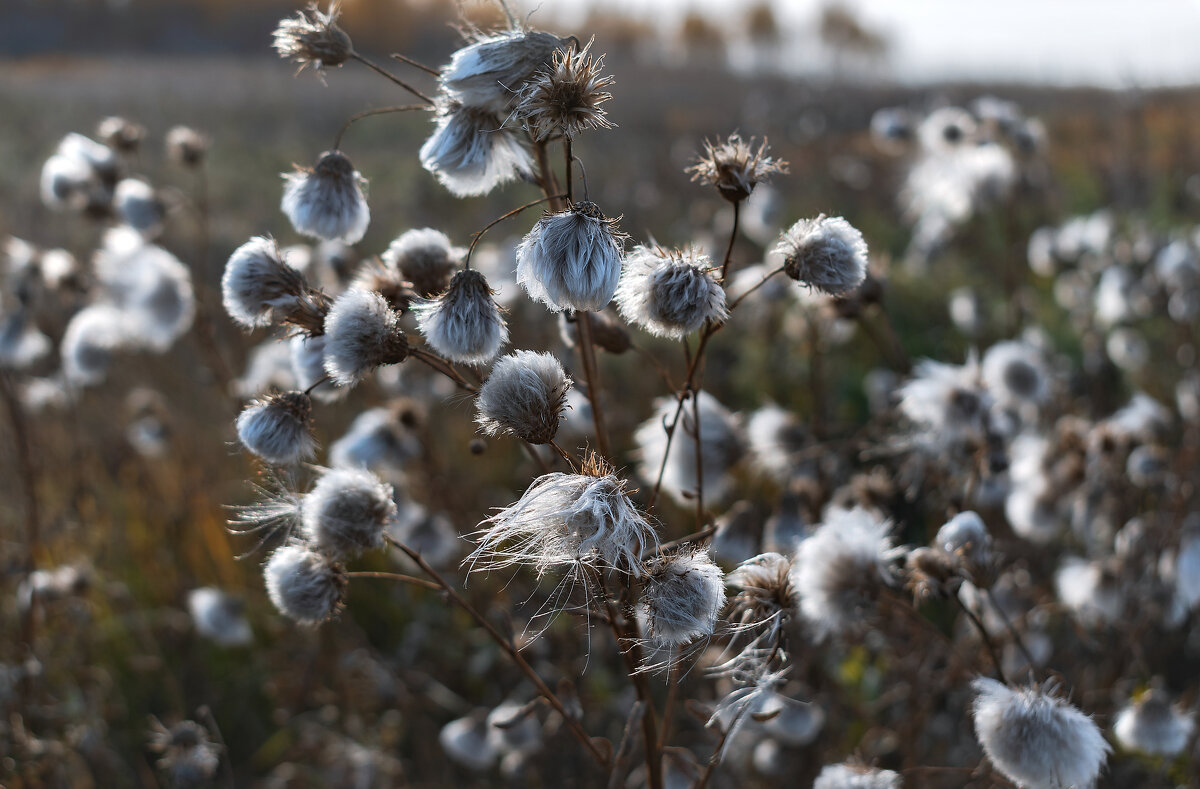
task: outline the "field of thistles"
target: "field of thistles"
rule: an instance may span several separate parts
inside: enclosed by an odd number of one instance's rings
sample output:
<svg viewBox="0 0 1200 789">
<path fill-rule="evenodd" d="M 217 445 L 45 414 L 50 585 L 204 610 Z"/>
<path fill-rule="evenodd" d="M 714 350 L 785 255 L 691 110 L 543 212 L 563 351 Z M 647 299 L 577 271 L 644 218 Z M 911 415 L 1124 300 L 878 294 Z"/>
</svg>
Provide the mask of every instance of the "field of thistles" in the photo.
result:
<svg viewBox="0 0 1200 789">
<path fill-rule="evenodd" d="M 0 78 L 0 98 L 25 120 L 0 132 L 0 562 L 0 781 L 10 787 L 455 786 L 946 788 L 1200 787 L 1200 206 L 1199 95 L 1187 90 L 1143 94 L 951 85 L 918 88 L 845 80 L 844 63 L 820 79 L 725 71 L 693 22 L 686 57 L 663 54 L 601 14 L 578 29 L 499 3 L 416 16 L 431 32 L 394 53 L 351 4 L 286 8 L 261 29 L 257 58 L 102 60 L 58 67 L 18 60 Z M 741 23 L 764 53 L 769 43 L 761 6 Z"/>
</svg>

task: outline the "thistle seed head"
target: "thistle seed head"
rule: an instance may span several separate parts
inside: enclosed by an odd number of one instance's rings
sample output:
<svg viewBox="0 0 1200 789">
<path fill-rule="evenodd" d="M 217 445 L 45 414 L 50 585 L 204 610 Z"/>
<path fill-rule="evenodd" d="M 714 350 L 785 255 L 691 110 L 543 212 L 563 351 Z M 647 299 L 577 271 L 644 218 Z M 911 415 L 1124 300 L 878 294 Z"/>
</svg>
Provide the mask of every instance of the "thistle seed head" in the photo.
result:
<svg viewBox="0 0 1200 789">
<path fill-rule="evenodd" d="M 409 230 L 393 240 L 381 257 L 383 264 L 398 273 L 401 279 L 412 284 L 412 289 L 423 298 L 431 298 L 444 292 L 464 254 L 464 250 L 453 246 L 446 234 L 431 228 Z"/>
<path fill-rule="evenodd" d="M 557 36 L 546 32 L 512 30 L 476 40 L 454 53 L 449 64 L 443 68 L 441 78 L 444 88 L 466 106 L 487 111 L 502 116 L 507 116 L 514 101 L 526 82 L 550 62 L 553 54 L 565 41 Z"/>
<path fill-rule="evenodd" d="M 1194 714 L 1170 703 L 1170 699 L 1164 691 L 1154 688 L 1135 699 L 1118 714 L 1114 727 L 1116 738 L 1124 748 L 1154 756 L 1175 757 L 1185 749 L 1195 727 Z"/>
<path fill-rule="evenodd" d="M 755 138 L 745 141 L 735 132 L 724 141 L 705 141 L 705 150 L 687 170 L 694 182 L 702 182 L 717 188 L 722 197 L 732 203 L 738 203 L 748 198 L 757 184 L 766 181 L 774 174 L 787 173 L 788 162 L 768 156 L 769 146 L 765 138 L 755 151 Z"/>
<path fill-rule="evenodd" d="M 480 388 L 477 398 L 477 421 L 482 432 L 489 436 L 512 435 L 535 444 L 548 444 L 558 432 L 567 393 L 572 383 L 559 362 L 552 354 L 529 351 L 517 351 L 498 360 L 488 378 Z"/>
<path fill-rule="evenodd" d="M 645 568 L 645 579 L 639 606 L 651 638 L 662 644 L 683 645 L 703 636 L 711 635 L 725 602 L 724 574 L 711 559 L 705 547 L 681 551 L 668 556 L 658 556 L 648 562 Z"/>
<path fill-rule="evenodd" d="M 341 151 L 333 150 L 322 153 L 312 169 L 297 167 L 295 172 L 283 175 L 285 185 L 281 206 L 296 231 L 304 235 L 327 240 L 339 240 L 351 245 L 361 240 L 369 225 L 370 213 L 362 188 L 365 181 Z"/>
<path fill-rule="evenodd" d="M 478 196 L 488 193 L 501 184 L 518 179 L 532 179 L 534 170 L 533 160 L 516 130 L 505 127 L 503 117 L 490 110 L 468 106 L 453 96 L 444 96 L 439 99 L 435 116 L 435 130 L 422 146 L 419 155 L 422 166 L 456 197 Z"/>
<path fill-rule="evenodd" d="M 385 528 L 394 521 L 397 510 L 392 486 L 382 482 L 372 472 L 359 468 L 339 468 L 325 471 L 309 493 L 302 498 L 300 509 L 301 529 L 316 550 L 327 556 L 337 559 L 352 557 L 364 550 L 382 546 Z"/>
<path fill-rule="evenodd" d="M 325 367 L 331 379 L 339 386 L 353 386 L 379 365 L 400 363 L 408 357 L 408 340 L 399 326 L 399 317 L 380 294 L 369 291 L 351 289 L 344 292 L 333 304 L 325 320 L 324 331 L 326 336 Z"/>
<path fill-rule="evenodd" d="M 672 339 L 681 339 L 710 322 L 719 323 L 728 318 L 725 289 L 713 278 L 711 259 L 692 250 L 663 251 L 639 245 L 629 253 L 615 296 L 621 315 L 656 336 Z"/>
<path fill-rule="evenodd" d="M 302 274 L 285 263 L 274 240 L 266 237 L 254 237 L 234 251 L 227 262 L 222 279 L 222 293 L 224 308 L 234 321 L 246 328 L 268 326 L 280 322 L 297 310 L 306 297 L 308 287 Z"/>
<path fill-rule="evenodd" d="M 269 597 L 278 611 L 302 625 L 317 625 L 335 616 L 343 601 L 348 581 L 342 566 L 303 543 L 292 543 L 279 548 L 269 558 L 264 568 L 264 577 Z"/>
<path fill-rule="evenodd" d="M 319 73 L 325 68 L 339 66 L 352 56 L 354 51 L 351 39 L 336 23 L 340 13 L 339 3 L 334 1 L 327 12 L 321 12 L 315 2 L 297 13 L 296 17 L 282 20 L 273 33 L 273 47 L 283 59 L 298 63 L 301 70 L 309 66 Z"/>
<path fill-rule="evenodd" d="M 185 787 L 199 787 L 209 785 L 215 776 L 220 763 L 221 746 L 209 740 L 209 731 L 198 723 L 188 720 L 176 724 L 169 729 L 153 718 L 150 742 L 151 749 L 162 754 L 156 765 L 167 775 L 172 786 Z"/>
<path fill-rule="evenodd" d="M 311 400 L 305 392 L 294 391 L 268 396 L 252 402 L 237 416 L 236 425 L 239 438 L 245 447 L 268 463 L 275 465 L 294 465 L 313 457 L 317 445 L 311 431 Z"/>
<path fill-rule="evenodd" d="M 890 770 L 875 769 L 864 765 L 848 763 L 825 766 L 814 782 L 813 789 L 902 789 L 902 775 Z"/>
<path fill-rule="evenodd" d="M 165 139 L 166 152 L 169 160 L 184 167 L 193 168 L 201 166 L 206 158 L 211 141 L 207 135 L 185 126 L 177 126 L 170 129 L 167 133 Z"/>
<path fill-rule="evenodd" d="M 545 140 L 557 134 L 572 140 L 582 130 L 614 127 L 606 118 L 606 112 L 600 105 L 613 97 L 605 89 L 614 82 L 613 76 L 602 74 L 604 55 L 594 59 L 589 50 L 593 42 L 589 41 L 581 50 L 573 43 L 566 48 L 556 48 L 551 55 L 551 62 L 526 83 L 519 96 L 515 112 L 537 140 Z"/>
<path fill-rule="evenodd" d="M 798 221 L 782 235 L 773 251 L 784 259 L 785 273 L 793 279 L 821 292 L 835 296 L 849 292 L 862 284 L 866 277 L 868 262 L 868 250 L 861 233 L 842 218 L 820 215 L 815 219 Z"/>
<path fill-rule="evenodd" d="M 413 308 L 421 332 L 434 350 L 452 361 L 467 364 L 485 364 L 494 358 L 508 338 L 507 326 L 485 277 L 477 270 L 464 270 L 455 275 L 445 293 L 439 299 L 417 303 Z"/>
<path fill-rule="evenodd" d="M 619 284 L 625 235 L 615 229 L 617 219 L 606 218 L 593 202 L 580 202 L 559 213 L 546 213 L 530 231 L 517 249 L 517 279 L 533 300 L 544 303 L 553 311 L 600 311 L 610 302 Z"/>
<path fill-rule="evenodd" d="M 102 120 L 97 127 L 97 137 L 112 149 L 124 153 L 132 153 L 138 149 L 146 133 L 145 127 L 121 117 L 111 116 Z"/>
</svg>

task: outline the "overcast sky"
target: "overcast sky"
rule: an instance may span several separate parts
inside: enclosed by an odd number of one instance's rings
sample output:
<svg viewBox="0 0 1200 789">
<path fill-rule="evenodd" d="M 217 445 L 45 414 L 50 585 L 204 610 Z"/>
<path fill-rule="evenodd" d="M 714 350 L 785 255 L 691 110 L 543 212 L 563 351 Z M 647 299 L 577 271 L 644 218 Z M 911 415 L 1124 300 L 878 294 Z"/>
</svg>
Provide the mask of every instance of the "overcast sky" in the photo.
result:
<svg viewBox="0 0 1200 789">
<path fill-rule="evenodd" d="M 901 79 L 917 81 L 950 77 L 1012 78 L 1044 82 L 1097 84 L 1119 87 L 1200 83 L 1200 0 L 854 0 L 850 4 L 868 26 L 888 35 L 892 43 L 892 67 Z M 701 8 L 717 19 L 731 7 L 745 5 L 737 0 L 522 0 L 528 9 L 539 5 L 550 13 L 581 16 L 587 6 L 602 2 L 641 16 L 656 17 L 666 23 L 679 18 L 687 7 Z M 777 13 L 786 30 L 797 31 L 811 25 L 822 0 L 773 0 Z"/>
</svg>

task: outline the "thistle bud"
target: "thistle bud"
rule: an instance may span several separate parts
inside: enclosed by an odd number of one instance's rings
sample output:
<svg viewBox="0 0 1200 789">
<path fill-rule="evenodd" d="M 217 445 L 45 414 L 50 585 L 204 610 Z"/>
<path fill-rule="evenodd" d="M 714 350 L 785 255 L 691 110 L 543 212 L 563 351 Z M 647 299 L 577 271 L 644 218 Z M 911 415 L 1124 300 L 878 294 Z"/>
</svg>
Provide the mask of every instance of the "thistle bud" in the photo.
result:
<svg viewBox="0 0 1200 789">
<path fill-rule="evenodd" d="M 977 695 L 973 707 L 976 735 L 987 756 L 998 771 L 1014 782 L 1030 789 L 1056 789 L 1060 787 L 1091 787 L 1105 764 L 1110 747 L 1093 721 L 1069 703 L 1038 687 L 1013 689 L 992 679 L 978 678 L 972 686 Z"/>
<path fill-rule="evenodd" d="M 337 385 L 352 386 L 379 365 L 401 363 L 408 356 L 408 341 L 399 327 L 399 317 L 380 294 L 368 291 L 349 289 L 334 302 L 325 320 L 324 329 L 326 336 L 325 363 L 326 371 Z"/>
<path fill-rule="evenodd" d="M 773 251 L 785 259 L 785 272 L 789 277 L 819 291 L 835 296 L 851 291 L 863 283 L 867 270 L 867 246 L 860 232 L 840 217 L 830 218 L 820 214 L 816 219 L 798 221 L 782 235 Z"/>
<path fill-rule="evenodd" d="M 646 578 L 640 606 L 650 637 L 663 644 L 683 645 L 703 636 L 711 635 L 725 602 L 724 573 L 711 560 L 705 547 L 653 559 L 646 566 Z"/>
<path fill-rule="evenodd" d="M 508 339 L 508 329 L 484 276 L 476 270 L 464 270 L 455 275 L 445 293 L 437 300 L 418 303 L 413 308 L 421 332 L 435 351 L 452 361 L 468 364 L 484 364 L 490 361 Z"/>
<path fill-rule="evenodd" d="M 768 179 L 772 174 L 787 173 L 788 162 L 768 156 L 769 146 L 765 138 L 756 151 L 753 138 L 746 142 L 736 133 L 731 135 L 723 142 L 705 142 L 705 151 L 686 172 L 690 173 L 693 181 L 706 183 L 716 188 L 724 199 L 735 204 L 748 198 L 757 184 Z"/>
<path fill-rule="evenodd" d="M 281 20 L 273 34 L 273 46 L 280 56 L 300 64 L 300 70 L 310 66 L 319 73 L 323 68 L 340 66 L 354 54 L 351 39 L 336 23 L 340 12 L 337 2 L 333 2 L 328 12 L 321 12 L 314 2 L 308 8 L 297 13 L 295 18 Z"/>
<path fill-rule="evenodd" d="M 607 219 L 593 202 L 580 202 L 561 212 L 545 214 L 527 235 L 517 249 L 517 279 L 532 299 L 545 303 L 552 311 L 559 312 L 569 309 L 579 311 L 600 311 L 608 304 L 617 288 L 621 272 L 624 235 L 615 229 L 616 219 Z"/>
<path fill-rule="evenodd" d="M 329 240 L 340 240 L 352 245 L 361 240 L 367 229 L 370 219 L 370 212 L 362 190 L 365 181 L 347 158 L 339 150 L 323 152 L 312 169 L 297 167 L 294 173 L 284 174 L 285 186 L 281 207 L 297 232 L 312 237 Z"/>
<path fill-rule="evenodd" d="M 446 89 L 457 96 L 464 105 L 489 111 L 501 115 L 507 115 L 511 104 L 526 81 L 550 61 L 554 52 L 564 41 L 557 36 L 546 32 L 512 30 L 493 36 L 479 39 L 454 53 L 449 64 L 442 71 L 442 82 Z"/>
<path fill-rule="evenodd" d="M 173 162 L 184 167 L 191 168 L 199 167 L 203 163 L 211 143 L 210 139 L 204 134 L 185 126 L 175 126 L 168 131 L 165 138 L 165 145 L 168 158 Z"/>
<path fill-rule="evenodd" d="M 311 458 L 315 451 L 315 441 L 311 432 L 311 400 L 307 394 L 296 391 L 264 397 L 251 403 L 237 416 L 236 425 L 239 438 L 245 447 L 268 463 L 275 465 L 293 465 Z"/>
<path fill-rule="evenodd" d="M 681 339 L 710 322 L 721 323 L 728 317 L 725 291 L 712 276 L 710 259 L 691 250 L 668 252 L 638 246 L 626 257 L 626 266 L 615 295 L 622 316 L 657 336 L 672 339 Z"/>
<path fill-rule="evenodd" d="M 278 549 L 271 555 L 264 568 L 264 576 L 269 597 L 279 612 L 301 624 L 314 625 L 332 618 L 340 608 L 348 582 L 343 567 L 304 544 L 289 544 Z"/>
<path fill-rule="evenodd" d="M 476 420 L 485 434 L 491 436 L 510 434 L 534 444 L 545 444 L 551 442 L 557 433 L 567 393 L 572 383 L 553 354 L 528 351 L 517 351 L 497 361 L 488 379 L 480 388 L 476 403 L 478 412 Z"/>
<path fill-rule="evenodd" d="M 466 106 L 456 98 L 443 97 L 438 103 L 435 118 L 435 130 L 422 146 L 418 155 L 422 166 L 456 197 L 467 197 L 487 194 L 499 185 L 520 178 L 531 178 L 534 170 L 532 158 L 515 130 L 504 127 L 503 117 L 489 110 Z"/>
<path fill-rule="evenodd" d="M 302 498 L 300 508 L 302 532 L 321 553 L 334 558 L 353 557 L 363 550 L 382 546 L 385 528 L 394 520 L 397 511 L 392 486 L 382 482 L 372 473 L 364 469 L 342 468 L 325 471 L 310 492 Z"/>
</svg>

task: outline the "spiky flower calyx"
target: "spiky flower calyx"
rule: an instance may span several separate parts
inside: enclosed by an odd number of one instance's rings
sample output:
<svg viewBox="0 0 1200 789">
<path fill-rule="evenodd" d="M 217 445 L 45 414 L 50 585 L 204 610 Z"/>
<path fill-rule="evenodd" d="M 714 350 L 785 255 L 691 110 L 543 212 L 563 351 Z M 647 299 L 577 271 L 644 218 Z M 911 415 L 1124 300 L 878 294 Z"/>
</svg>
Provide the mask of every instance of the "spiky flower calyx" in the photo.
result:
<svg viewBox="0 0 1200 789">
<path fill-rule="evenodd" d="M 599 311 L 611 301 L 619 283 L 625 235 L 615 228 L 618 219 L 605 217 L 595 203 L 585 201 L 574 204 L 564 211 L 545 214 L 530 231 L 517 249 L 517 281 L 534 301 L 540 301 L 553 311 Z"/>
<path fill-rule="evenodd" d="M 692 250 L 666 251 L 638 245 L 626 258 L 626 263 L 615 297 L 622 316 L 656 336 L 679 340 L 710 322 L 721 323 L 728 317 L 725 289 L 713 279 L 711 259 Z"/>
<path fill-rule="evenodd" d="M 475 270 L 464 270 L 454 276 L 444 294 L 436 300 L 416 303 L 413 308 L 421 332 L 435 351 L 453 361 L 465 364 L 485 364 L 494 358 L 508 338 L 507 326 L 484 275 Z"/>
<path fill-rule="evenodd" d="M 793 279 L 818 291 L 835 296 L 846 293 L 860 286 L 866 278 L 868 263 L 868 249 L 861 233 L 841 217 L 827 217 L 823 214 L 814 219 L 798 221 L 782 235 L 774 251 L 784 258 L 785 273 Z"/>
<path fill-rule="evenodd" d="M 705 150 L 685 172 L 690 173 L 693 181 L 705 183 L 715 187 L 724 199 L 732 203 L 738 203 L 748 198 L 757 184 L 765 181 L 773 174 L 788 173 L 786 161 L 768 156 L 769 146 L 766 139 L 755 149 L 755 139 L 744 140 L 735 132 L 724 141 L 705 141 Z"/>
<path fill-rule="evenodd" d="M 340 66 L 354 54 L 351 38 L 336 24 L 340 13 L 339 3 L 333 2 L 327 12 L 321 12 L 316 3 L 310 4 L 306 9 L 299 11 L 295 17 L 282 20 L 273 33 L 273 47 L 282 58 L 298 63 L 301 70 L 309 66 L 318 72 L 325 68 Z"/>
<path fill-rule="evenodd" d="M 551 57 L 551 62 L 534 76 L 521 91 L 515 111 L 536 140 L 545 140 L 559 134 L 571 140 L 582 130 L 613 127 L 601 105 L 613 97 L 604 89 L 614 82 L 614 77 L 602 73 L 604 54 L 594 59 L 590 51 L 592 40 L 581 49 L 573 43 L 566 48 L 555 49 Z"/>
<path fill-rule="evenodd" d="M 484 433 L 491 436 L 512 435 L 534 444 L 546 444 L 552 441 L 557 433 L 567 395 L 572 383 L 559 362 L 552 354 L 521 350 L 505 356 L 496 362 L 489 377 L 480 388 L 477 398 L 477 422 Z"/>
</svg>

